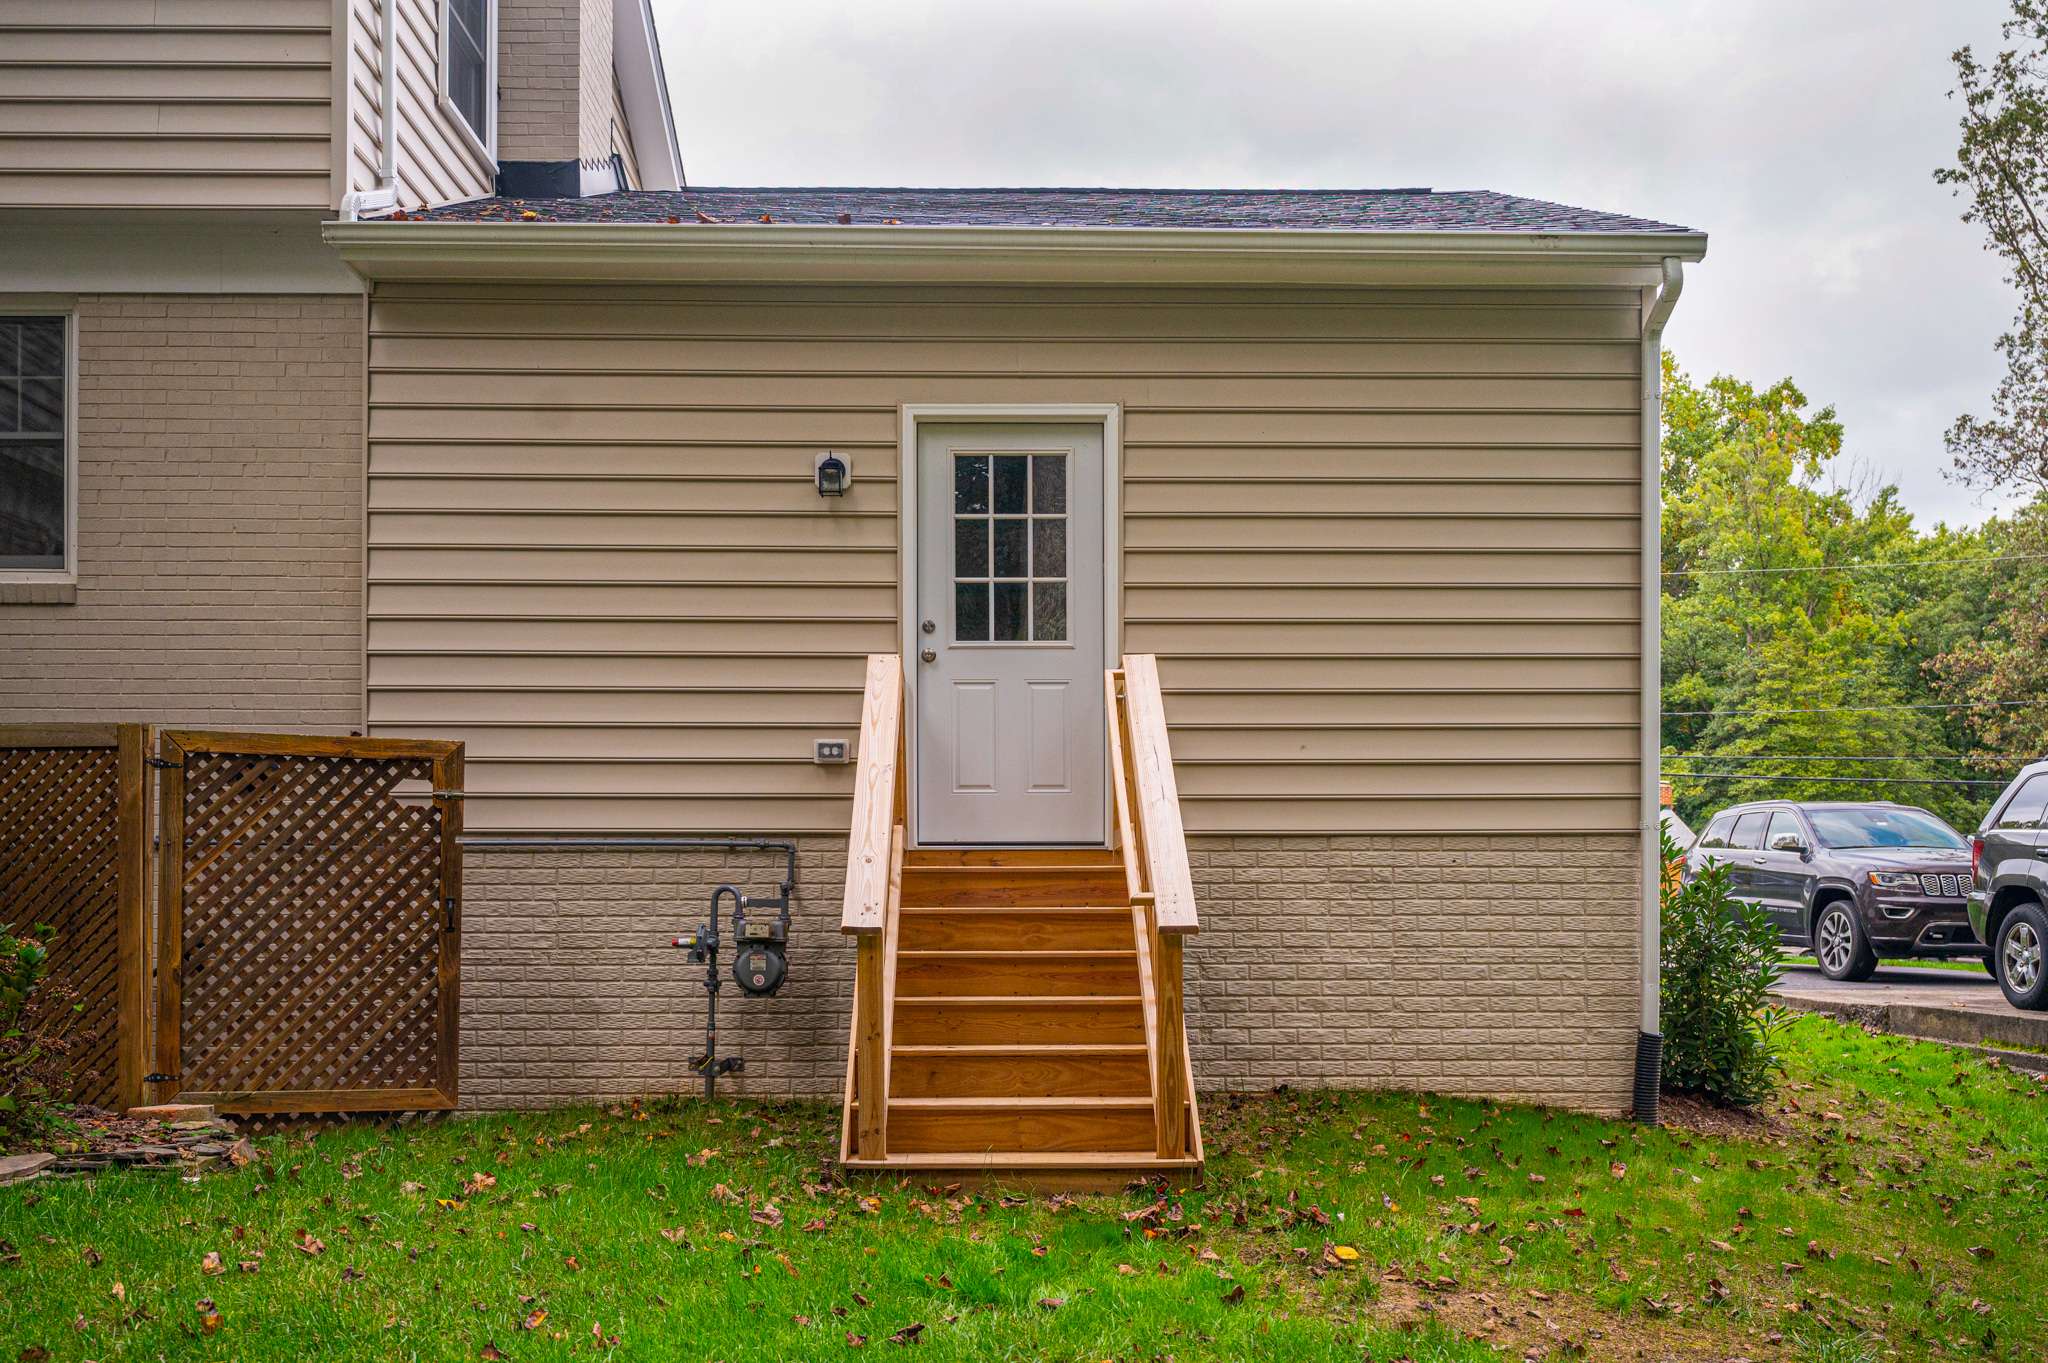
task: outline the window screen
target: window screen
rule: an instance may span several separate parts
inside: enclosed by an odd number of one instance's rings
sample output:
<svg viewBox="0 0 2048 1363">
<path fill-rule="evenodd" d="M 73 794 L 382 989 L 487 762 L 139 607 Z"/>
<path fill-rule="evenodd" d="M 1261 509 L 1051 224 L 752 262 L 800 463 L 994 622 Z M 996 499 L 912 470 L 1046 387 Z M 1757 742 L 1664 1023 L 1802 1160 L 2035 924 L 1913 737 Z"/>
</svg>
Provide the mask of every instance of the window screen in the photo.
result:
<svg viewBox="0 0 2048 1363">
<path fill-rule="evenodd" d="M 0 570 L 63 570 L 67 565 L 67 465 L 66 320 L 60 316 L 0 316 Z"/>
</svg>

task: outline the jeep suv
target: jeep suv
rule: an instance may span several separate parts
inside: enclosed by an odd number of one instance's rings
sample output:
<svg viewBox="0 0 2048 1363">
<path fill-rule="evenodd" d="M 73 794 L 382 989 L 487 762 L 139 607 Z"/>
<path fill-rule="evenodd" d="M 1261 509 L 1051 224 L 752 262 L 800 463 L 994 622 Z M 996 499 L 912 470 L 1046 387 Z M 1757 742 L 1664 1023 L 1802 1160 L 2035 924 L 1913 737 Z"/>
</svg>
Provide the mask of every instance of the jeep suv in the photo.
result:
<svg viewBox="0 0 2048 1363">
<path fill-rule="evenodd" d="M 1784 943 L 1812 949 L 1824 975 L 1837 980 L 1867 980 L 1881 957 L 1983 957 L 1986 950 L 1966 914 L 1965 898 L 1973 889 L 1969 846 L 1955 830 L 1927 810 L 1888 803 L 1806 803 L 1761 801 L 1732 807 L 1714 816 L 1689 857 L 1685 874 L 1689 878 L 1711 863 L 1727 865 L 1733 895 L 1761 907 L 1777 922 Z"/>
<path fill-rule="evenodd" d="M 1994 803 L 1970 841 L 1976 884 L 1968 898 L 1969 919 L 1976 936 L 1991 944 L 1990 964 L 2007 999 L 2016 1007 L 2034 1010 L 2048 1009 L 2048 969 L 2044 969 L 2044 946 L 2048 940 L 2048 793 L 2048 761 L 2027 765 Z"/>
</svg>

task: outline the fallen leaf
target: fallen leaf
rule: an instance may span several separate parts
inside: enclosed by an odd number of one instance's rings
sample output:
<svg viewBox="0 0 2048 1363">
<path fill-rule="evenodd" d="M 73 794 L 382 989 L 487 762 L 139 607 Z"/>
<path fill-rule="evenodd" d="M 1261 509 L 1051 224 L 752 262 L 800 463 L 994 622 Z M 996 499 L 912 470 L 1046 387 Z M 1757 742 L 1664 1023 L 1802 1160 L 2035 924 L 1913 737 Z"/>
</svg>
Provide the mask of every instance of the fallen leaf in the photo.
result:
<svg viewBox="0 0 2048 1363">
<path fill-rule="evenodd" d="M 209 1251 L 202 1257 L 202 1273 L 209 1276 L 219 1276 L 226 1273 L 227 1267 L 221 1255 L 217 1252 Z"/>
<path fill-rule="evenodd" d="M 778 1228 L 784 1223 L 784 1215 L 772 1202 L 753 1210 L 750 1214 L 750 1219 L 757 1223 L 773 1228 Z"/>
<path fill-rule="evenodd" d="M 1037 1306 L 1050 1311 L 1055 1311 L 1063 1307 L 1066 1303 L 1064 1298 L 1056 1297 L 1044 1297 L 1037 1300 Z"/>
<path fill-rule="evenodd" d="M 1360 1257 L 1359 1253 L 1354 1247 L 1347 1245 L 1337 1245 L 1333 1247 L 1332 1252 L 1336 1259 L 1344 1263 L 1356 1262 Z"/>
<path fill-rule="evenodd" d="M 488 1342 L 480 1349 L 479 1358 L 489 1363 L 503 1363 L 508 1357 L 492 1342 Z"/>
<path fill-rule="evenodd" d="M 921 1322 L 913 1322 L 891 1335 L 891 1342 L 900 1345 L 909 1345 L 919 1342 L 919 1338 L 926 1328 L 925 1324 Z"/>
<path fill-rule="evenodd" d="M 1610 1164 L 1610 1175 L 1618 1181 L 1626 1177 L 1628 1169 L 1627 1163 L 1617 1161 Z"/>
<path fill-rule="evenodd" d="M 528 1331 L 537 1330 L 546 1320 L 549 1314 L 543 1309 L 536 1308 L 522 1321 L 521 1328 Z"/>
<path fill-rule="evenodd" d="M 1220 1299 L 1223 1304 L 1234 1306 L 1243 1303 L 1246 1293 L 1243 1284 L 1238 1284 L 1229 1291 L 1222 1294 Z"/>
<path fill-rule="evenodd" d="M 845 1337 L 846 1344 L 850 1347 L 856 1348 L 863 1347 L 867 1342 L 867 1336 L 851 1331 L 847 1331 Z"/>
</svg>

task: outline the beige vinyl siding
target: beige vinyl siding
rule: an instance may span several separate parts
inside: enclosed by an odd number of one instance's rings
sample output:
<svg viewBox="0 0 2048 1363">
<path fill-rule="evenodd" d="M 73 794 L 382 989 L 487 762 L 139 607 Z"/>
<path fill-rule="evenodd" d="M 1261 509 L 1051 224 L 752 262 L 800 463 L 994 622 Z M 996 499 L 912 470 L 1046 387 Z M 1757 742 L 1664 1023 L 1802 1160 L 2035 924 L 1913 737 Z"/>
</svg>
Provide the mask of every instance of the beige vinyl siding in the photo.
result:
<svg viewBox="0 0 2048 1363">
<path fill-rule="evenodd" d="M 608 86 L 610 105 L 610 132 L 611 148 L 619 154 L 624 168 L 626 189 L 639 189 L 643 183 L 637 161 L 631 125 L 615 70 L 609 74 Z"/>
<path fill-rule="evenodd" d="M 610 0 L 579 0 L 579 38 L 577 83 L 578 155 L 584 167 L 597 167 L 609 161 L 613 149 L 614 87 L 614 8 Z"/>
<path fill-rule="evenodd" d="M 472 147 L 456 116 L 443 110 L 439 95 L 440 29 L 442 0 L 373 0 L 372 9 L 379 3 L 396 3 L 397 142 L 395 164 L 400 207 L 430 206 L 487 196 L 492 190 L 496 164 Z"/>
<path fill-rule="evenodd" d="M 379 287 L 371 314 L 368 719 L 375 732 L 464 738 L 473 827 L 843 831 L 852 769 L 812 766 L 811 740 L 855 732 L 864 653 L 898 648 L 897 427 L 901 403 L 1122 403 L 1123 647 L 1160 655 L 1187 823 L 1192 833 L 1632 833 L 1637 813 L 1639 298 L 1626 291 L 1163 292 L 414 285 Z M 828 503 L 811 489 L 812 456 L 827 446 L 853 456 L 851 494 Z"/>
<path fill-rule="evenodd" d="M 347 91 L 347 187 L 351 192 L 376 188 L 383 147 L 382 124 L 382 88 L 384 56 L 382 37 L 382 0 L 348 0 L 348 38 L 350 54 Z"/>
<path fill-rule="evenodd" d="M 334 137 L 330 0 L 200 0 L 171 6 L 151 0 L 10 0 L 0 11 L 0 206 L 79 208 L 195 207 L 319 209 L 330 205 Z"/>
</svg>

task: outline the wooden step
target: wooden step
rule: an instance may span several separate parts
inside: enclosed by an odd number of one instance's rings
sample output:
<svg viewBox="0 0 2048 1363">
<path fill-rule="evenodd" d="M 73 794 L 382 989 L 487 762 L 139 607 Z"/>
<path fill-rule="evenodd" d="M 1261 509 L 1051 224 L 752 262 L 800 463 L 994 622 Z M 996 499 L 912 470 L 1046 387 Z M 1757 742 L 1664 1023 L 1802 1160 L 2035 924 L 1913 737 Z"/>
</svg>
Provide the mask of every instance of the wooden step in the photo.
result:
<svg viewBox="0 0 2048 1363">
<path fill-rule="evenodd" d="M 1054 1096 L 1108 1096 L 1141 1097 L 1149 1093 L 1147 1049 L 1142 1043 L 1113 1045 L 943 1045 L 894 1047 L 891 1069 L 891 1097 Z"/>
<path fill-rule="evenodd" d="M 1122 868 L 1120 853 L 1104 848 L 1060 848 L 998 847 L 994 848 L 928 848 L 907 850 L 905 856 L 906 867 L 983 867 L 1108 866 Z"/>
<path fill-rule="evenodd" d="M 901 906 L 1020 907 L 1129 906 L 1128 886 L 1120 865 L 1029 865 L 1007 866 L 977 865 L 913 865 L 905 863 Z"/>
<path fill-rule="evenodd" d="M 1095 995 L 1134 992 L 1139 988 L 1136 951 L 1129 949 L 1085 951 L 958 951 L 898 950 L 895 997 L 899 1000 L 912 997 Z"/>
<path fill-rule="evenodd" d="M 891 1098 L 888 1107 L 888 1148 L 891 1154 L 927 1154 L 957 1152 L 966 1157 L 982 1152 L 1141 1152 L 1155 1140 L 1152 1104 L 1147 1097 L 1011 1097 L 968 1098 Z"/>
<path fill-rule="evenodd" d="M 1128 907 L 1055 907 L 1027 908 L 938 906 L 901 909 L 899 948 L 906 950 L 1051 950 L 1128 949 L 1134 945 L 1134 926 Z"/>
<path fill-rule="evenodd" d="M 1142 1044 L 1145 1039 L 1140 995 L 1126 994 L 1079 996 L 896 997 L 892 1039 L 897 1046 L 1016 1044 Z"/>
</svg>

